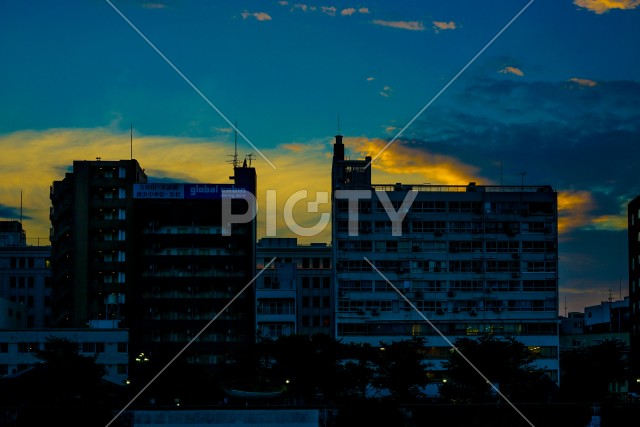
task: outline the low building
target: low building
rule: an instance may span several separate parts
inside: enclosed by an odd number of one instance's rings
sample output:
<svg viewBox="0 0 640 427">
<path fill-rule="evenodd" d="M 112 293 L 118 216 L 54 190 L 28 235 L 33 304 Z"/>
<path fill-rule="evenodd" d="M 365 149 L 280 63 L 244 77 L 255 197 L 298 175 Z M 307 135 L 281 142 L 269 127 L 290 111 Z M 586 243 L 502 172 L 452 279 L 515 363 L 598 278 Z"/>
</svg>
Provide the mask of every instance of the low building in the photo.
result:
<svg viewBox="0 0 640 427">
<path fill-rule="evenodd" d="M 261 238 L 257 245 L 257 270 L 263 269 L 274 257 L 275 259 L 271 266 L 259 276 L 256 282 L 256 328 L 258 337 L 269 337 L 275 339 L 282 335 L 299 334 L 304 335 L 325 334 L 333 337 L 333 309 L 332 299 L 333 287 L 332 276 L 331 247 L 325 243 L 298 244 L 296 238 Z"/>
<path fill-rule="evenodd" d="M 14 375 L 31 367 L 41 362 L 35 355 L 38 350 L 44 350 L 49 338 L 64 339 L 77 343 L 79 354 L 86 356 L 96 356 L 96 363 L 104 366 L 106 370 L 105 380 L 121 385 L 125 383 L 128 378 L 128 331 L 124 329 L 96 329 L 87 328 L 83 329 L 12 329 L 0 330 L 0 376 Z"/>
</svg>

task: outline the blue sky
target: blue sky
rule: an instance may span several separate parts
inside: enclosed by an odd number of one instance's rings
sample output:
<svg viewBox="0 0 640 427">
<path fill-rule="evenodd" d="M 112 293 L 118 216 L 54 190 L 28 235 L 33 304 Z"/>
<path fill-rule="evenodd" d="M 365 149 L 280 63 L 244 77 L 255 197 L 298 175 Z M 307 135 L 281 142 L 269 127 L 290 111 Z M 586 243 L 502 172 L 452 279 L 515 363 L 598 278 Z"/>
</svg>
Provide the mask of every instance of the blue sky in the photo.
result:
<svg viewBox="0 0 640 427">
<path fill-rule="evenodd" d="M 374 165 L 375 182 L 487 183 L 520 184 L 545 184 L 555 187 L 561 200 L 561 307 L 566 295 L 570 311 L 605 300 L 611 287 L 617 297 L 621 280 L 626 295 L 626 203 L 640 193 L 636 164 L 639 157 L 640 99 L 640 13 L 639 0 L 535 0 L 406 130 Z M 529 1 L 389 1 L 335 2 L 111 0 L 114 5 L 232 122 L 275 164 L 275 171 L 260 157 L 254 159 L 262 188 L 327 188 L 329 181 L 331 140 L 340 125 L 350 156 L 373 155 L 418 113 Z M 229 174 L 228 155 L 233 153 L 233 135 L 229 125 L 105 0 L 63 2 L 33 1 L 0 3 L 0 144 L 4 153 L 0 162 L 0 218 L 14 219 L 19 209 L 19 192 L 23 191 L 25 226 L 30 237 L 48 235 L 48 185 L 60 178 L 73 159 L 129 158 L 129 126 L 135 131 L 135 156 L 154 179 L 170 177 L 205 182 L 225 182 Z M 243 140 L 238 141 L 241 157 L 256 150 Z"/>
</svg>

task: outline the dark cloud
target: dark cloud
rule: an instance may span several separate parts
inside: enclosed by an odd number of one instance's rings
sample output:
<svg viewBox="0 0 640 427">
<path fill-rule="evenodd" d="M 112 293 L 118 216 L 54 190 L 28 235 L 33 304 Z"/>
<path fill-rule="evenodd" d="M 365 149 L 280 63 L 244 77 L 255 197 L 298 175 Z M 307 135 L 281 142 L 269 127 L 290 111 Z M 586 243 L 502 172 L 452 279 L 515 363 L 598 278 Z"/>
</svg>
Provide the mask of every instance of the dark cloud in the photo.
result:
<svg viewBox="0 0 640 427">
<path fill-rule="evenodd" d="M 21 216 L 20 208 L 18 207 L 8 206 L 0 203 L 0 220 L 19 220 Z M 25 214 L 23 209 L 22 216 L 23 220 L 29 220 L 33 217 Z"/>
<path fill-rule="evenodd" d="M 523 171 L 525 184 L 549 184 L 559 191 L 576 191 L 590 194 L 589 217 L 624 217 L 628 201 L 640 194 L 637 163 L 640 155 L 640 83 L 631 81 L 597 82 L 595 86 L 585 86 L 572 81 L 552 82 L 527 82 L 520 79 L 475 79 L 459 91 L 445 94 L 439 104 L 426 111 L 405 136 L 407 143 L 436 153 L 450 155 L 479 168 L 478 174 L 494 183 L 521 184 Z M 608 288 L 614 288 L 616 298 L 620 279 L 623 284 L 623 294 L 627 294 L 627 251 L 626 230 L 599 230 L 597 224 L 593 224 L 570 230 L 562 236 L 559 248 L 560 260 L 561 294 L 581 289 L 587 294 L 607 295 Z"/>
<path fill-rule="evenodd" d="M 640 193 L 640 181 L 636 180 L 635 161 L 640 155 L 640 82 L 602 82 L 593 87 L 585 87 L 573 82 L 527 82 L 484 79 L 471 84 L 459 92 L 450 95 L 444 105 L 428 110 L 412 130 L 413 143 L 444 154 L 455 155 L 465 161 L 479 167 L 481 175 L 499 182 L 501 162 L 503 166 L 503 180 L 513 182 L 518 173 L 527 171 L 526 180 L 532 183 L 549 183 L 559 188 L 592 189 L 597 187 L 611 196 L 630 197 Z"/>
</svg>

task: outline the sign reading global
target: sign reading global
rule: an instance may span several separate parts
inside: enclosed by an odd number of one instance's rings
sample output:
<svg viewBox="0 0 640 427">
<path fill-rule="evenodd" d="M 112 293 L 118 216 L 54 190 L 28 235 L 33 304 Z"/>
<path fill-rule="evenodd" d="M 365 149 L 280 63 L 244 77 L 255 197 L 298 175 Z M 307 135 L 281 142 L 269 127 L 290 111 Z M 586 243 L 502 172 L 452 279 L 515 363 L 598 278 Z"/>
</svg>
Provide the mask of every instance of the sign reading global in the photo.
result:
<svg viewBox="0 0 640 427">
<path fill-rule="evenodd" d="M 153 183 L 151 184 L 134 184 L 133 191 L 133 197 L 136 199 L 204 199 L 241 198 L 248 192 L 245 188 L 237 186 L 233 184 L 196 184 L 188 183 L 184 184 L 164 183 Z"/>
</svg>

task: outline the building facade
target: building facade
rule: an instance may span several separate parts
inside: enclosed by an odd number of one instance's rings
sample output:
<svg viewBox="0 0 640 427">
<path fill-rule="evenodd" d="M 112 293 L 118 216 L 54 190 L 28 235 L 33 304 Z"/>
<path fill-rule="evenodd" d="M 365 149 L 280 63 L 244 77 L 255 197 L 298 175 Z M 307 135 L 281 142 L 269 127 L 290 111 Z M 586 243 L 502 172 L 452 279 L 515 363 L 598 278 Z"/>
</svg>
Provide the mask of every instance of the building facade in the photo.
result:
<svg viewBox="0 0 640 427">
<path fill-rule="evenodd" d="M 629 260 L 628 264 L 629 284 L 630 333 L 630 387 L 633 392 L 640 393 L 640 195 L 629 202 L 628 207 L 628 254 Z"/>
<path fill-rule="evenodd" d="M 336 301 L 335 336 L 346 342 L 365 342 L 373 345 L 418 336 L 425 337 L 436 370 L 451 348 L 436 329 L 454 343 L 457 338 L 489 334 L 514 336 L 538 355 L 537 366 L 546 370 L 551 378 L 559 381 L 557 193 L 549 186 L 432 185 L 371 184 L 370 160 L 345 160 L 342 137 L 336 136 L 332 173 L 332 240 L 334 253 Z"/>
<path fill-rule="evenodd" d="M 0 297 L 24 307 L 24 326 L 30 328 L 42 328 L 49 325 L 51 313 L 51 271 L 50 266 L 51 246 L 35 246 L 26 244 L 26 234 L 22 228 L 22 224 L 17 221 L 0 221 Z M 15 315 L 21 311 L 11 310 Z"/>
<path fill-rule="evenodd" d="M 64 179 L 54 182 L 50 191 L 51 206 L 50 218 L 51 222 L 52 306 L 53 313 L 52 326 L 80 328 L 107 322 L 126 324 L 128 314 L 123 304 L 132 285 L 130 280 L 134 273 L 133 264 L 127 261 L 133 256 L 133 241 L 127 237 L 133 235 L 133 184 L 146 182 L 146 175 L 136 160 L 97 161 L 74 161 L 72 172 L 67 173 Z"/>
<path fill-rule="evenodd" d="M 219 367 L 230 362 L 247 344 L 255 341 L 255 286 L 248 286 L 255 274 L 256 218 L 244 222 L 234 223 L 227 230 L 222 213 L 226 193 L 256 195 L 256 169 L 249 167 L 234 168 L 235 184 L 142 184 L 134 186 L 134 200 L 135 214 L 132 239 L 135 254 L 132 258 L 135 269 L 134 277 L 136 285 L 130 296 L 130 302 L 135 311 L 131 315 L 130 339 L 132 356 L 143 354 L 160 368 L 189 344 L 183 358 L 190 363 Z M 230 200 L 231 210 L 239 215 L 248 210 L 245 200 L 242 196 Z M 201 332 L 196 342 L 191 343 L 192 339 Z M 202 331 L 214 319 L 213 323 Z"/>
<path fill-rule="evenodd" d="M 332 252 L 331 247 L 324 243 L 298 244 L 296 238 L 261 238 L 257 245 L 257 269 L 260 270 L 275 257 L 275 261 L 256 280 L 256 327 L 258 338 L 265 337 L 276 339 L 283 335 L 297 334 L 304 335 L 324 334 L 333 337 L 333 293 Z"/>
</svg>

